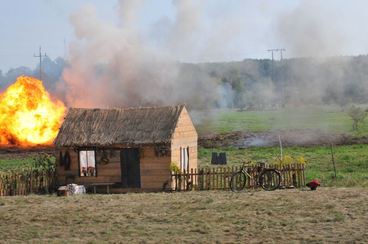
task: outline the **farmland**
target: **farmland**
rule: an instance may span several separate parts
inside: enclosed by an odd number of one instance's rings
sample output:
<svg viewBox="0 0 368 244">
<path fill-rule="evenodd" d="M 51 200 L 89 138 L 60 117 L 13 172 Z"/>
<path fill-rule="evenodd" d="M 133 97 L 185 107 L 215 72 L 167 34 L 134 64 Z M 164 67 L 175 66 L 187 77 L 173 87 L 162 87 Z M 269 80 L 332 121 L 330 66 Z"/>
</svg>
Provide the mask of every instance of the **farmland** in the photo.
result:
<svg viewBox="0 0 368 244">
<path fill-rule="evenodd" d="M 2 243 L 17 242 L 48 242 L 52 241 L 70 243 L 88 242 L 92 243 L 111 242 L 159 242 L 164 243 L 179 242 L 230 243 L 251 241 L 255 243 L 274 242 L 364 242 L 368 240 L 366 228 L 368 224 L 368 189 L 320 188 L 316 192 L 295 190 L 282 190 L 271 192 L 261 191 L 235 194 L 227 191 L 208 191 L 202 192 L 107 195 L 91 195 L 63 198 L 52 196 L 4 197 L 0 199 L 0 231 Z"/>
</svg>

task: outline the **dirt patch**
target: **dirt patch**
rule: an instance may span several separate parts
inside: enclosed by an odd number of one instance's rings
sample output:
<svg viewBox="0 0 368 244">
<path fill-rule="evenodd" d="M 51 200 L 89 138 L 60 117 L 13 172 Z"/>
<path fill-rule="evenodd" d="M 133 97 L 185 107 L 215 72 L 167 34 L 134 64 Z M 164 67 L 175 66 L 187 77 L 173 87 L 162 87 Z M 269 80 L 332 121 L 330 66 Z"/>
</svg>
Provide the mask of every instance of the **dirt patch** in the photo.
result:
<svg viewBox="0 0 368 244">
<path fill-rule="evenodd" d="M 222 134 L 213 134 L 201 135 L 199 139 L 199 145 L 206 148 L 225 147 L 234 146 L 232 147 L 245 148 L 255 146 L 279 146 L 279 135 L 283 146 L 308 146 L 327 145 L 331 144 L 338 145 L 346 145 L 368 143 L 368 136 L 356 137 L 345 134 L 332 134 L 317 130 L 278 130 L 280 131 L 275 131 L 256 133 L 243 132 L 241 131 Z"/>
<path fill-rule="evenodd" d="M 84 243 L 88 242 L 151 243 L 193 242 L 200 243 L 332 243 L 340 242 L 347 243 L 364 243 L 368 241 L 368 233 L 365 228 L 368 224 L 368 189 L 320 188 L 316 191 L 286 190 L 235 193 L 224 191 L 215 191 L 110 195 L 89 195 L 73 197 L 39 196 L 17 197 L 4 197 L 0 199 L 0 227 L 1 243 L 18 242 L 67 242 Z"/>
</svg>

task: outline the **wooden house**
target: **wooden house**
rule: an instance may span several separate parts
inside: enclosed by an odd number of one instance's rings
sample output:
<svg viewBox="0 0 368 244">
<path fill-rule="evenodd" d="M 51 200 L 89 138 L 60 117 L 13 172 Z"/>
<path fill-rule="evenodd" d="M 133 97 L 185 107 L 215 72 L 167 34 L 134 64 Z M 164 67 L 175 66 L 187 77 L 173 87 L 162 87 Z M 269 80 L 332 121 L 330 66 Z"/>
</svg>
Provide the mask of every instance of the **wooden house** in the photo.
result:
<svg viewBox="0 0 368 244">
<path fill-rule="evenodd" d="M 170 184 L 171 168 L 175 165 L 182 170 L 186 170 L 197 167 L 197 142 L 198 136 L 187 110 L 183 104 L 178 106 L 135 108 L 103 109 L 92 109 L 70 108 L 54 142 L 56 148 L 57 168 L 57 178 L 60 186 L 69 183 L 88 185 L 112 185 L 111 190 L 118 189 L 128 191 L 157 191 Z"/>
</svg>

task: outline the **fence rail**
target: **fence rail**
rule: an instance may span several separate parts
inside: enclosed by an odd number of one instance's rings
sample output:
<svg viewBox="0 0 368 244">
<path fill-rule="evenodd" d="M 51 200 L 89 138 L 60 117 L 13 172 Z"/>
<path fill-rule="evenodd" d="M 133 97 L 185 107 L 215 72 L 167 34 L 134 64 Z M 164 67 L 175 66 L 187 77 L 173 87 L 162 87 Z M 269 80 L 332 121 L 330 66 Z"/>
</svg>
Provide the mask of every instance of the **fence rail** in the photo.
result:
<svg viewBox="0 0 368 244">
<path fill-rule="evenodd" d="M 179 172 L 171 174 L 171 189 L 174 191 L 199 190 L 225 190 L 229 189 L 229 183 L 232 174 L 239 171 L 242 167 L 238 166 L 234 166 L 232 167 L 220 167 L 206 168 L 192 169 L 188 171 Z M 278 170 L 281 175 L 281 182 L 280 187 L 287 188 L 301 187 L 305 185 L 304 164 L 291 164 L 289 165 L 268 165 L 267 168 L 273 168 Z M 259 173 L 259 166 L 251 166 L 246 169 L 252 177 L 248 177 L 246 188 L 250 189 L 254 189 L 258 187 L 257 180 L 257 176 Z"/>
<path fill-rule="evenodd" d="M 12 171 L 0 172 L 0 196 L 17 195 L 27 195 L 33 193 L 40 194 L 54 192 L 56 184 L 55 169 L 46 169 L 32 168 L 27 170 L 17 171 Z M 171 190 L 176 191 L 199 190 L 225 190 L 229 189 L 229 183 L 232 174 L 240 170 L 240 166 L 234 166 L 232 167 L 223 167 L 201 168 L 171 174 Z M 305 185 L 304 164 L 291 164 L 289 165 L 270 165 L 266 168 L 276 168 L 281 174 L 281 187 L 288 188 L 295 187 L 297 188 Z M 254 189 L 258 187 L 256 174 L 259 174 L 259 168 L 256 166 L 247 167 L 248 174 L 253 177 L 248 178 L 246 188 L 250 189 Z"/>
</svg>

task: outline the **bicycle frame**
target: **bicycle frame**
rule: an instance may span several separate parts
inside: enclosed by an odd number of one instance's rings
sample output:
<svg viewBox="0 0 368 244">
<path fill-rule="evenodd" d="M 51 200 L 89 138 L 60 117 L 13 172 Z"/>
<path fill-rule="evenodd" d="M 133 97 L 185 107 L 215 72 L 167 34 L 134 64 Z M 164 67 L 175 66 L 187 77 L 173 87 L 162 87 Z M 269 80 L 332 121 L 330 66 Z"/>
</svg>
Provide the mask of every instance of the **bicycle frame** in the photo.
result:
<svg viewBox="0 0 368 244">
<path fill-rule="evenodd" d="M 243 174 L 244 176 L 245 177 L 254 182 L 256 186 L 260 186 L 265 190 L 274 190 L 278 188 L 280 184 L 281 179 L 281 175 L 279 171 L 273 168 L 266 168 L 266 164 L 264 162 L 258 163 L 258 166 L 256 167 L 256 171 L 254 176 L 249 173 L 248 172 L 249 166 L 245 166 L 250 162 L 246 163 L 244 162 L 240 170 L 236 172 L 232 175 L 231 181 L 231 183 L 234 176 L 235 175 L 239 174 Z M 269 178 L 271 175 L 271 177 L 275 176 L 279 179 L 276 181 L 277 186 L 275 188 L 272 182 L 271 184 L 273 185 L 267 185 L 269 184 L 264 185 L 264 178 L 266 174 Z M 245 187 L 245 182 L 244 180 L 244 184 L 239 187 L 241 188 Z M 231 185 L 230 183 L 230 188 L 234 191 Z M 269 180 L 270 178 L 265 182 L 270 182 Z"/>
</svg>

